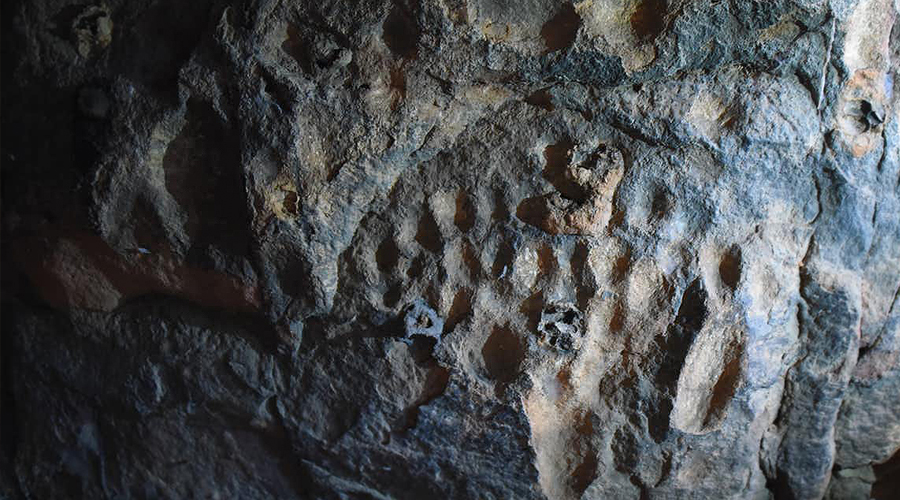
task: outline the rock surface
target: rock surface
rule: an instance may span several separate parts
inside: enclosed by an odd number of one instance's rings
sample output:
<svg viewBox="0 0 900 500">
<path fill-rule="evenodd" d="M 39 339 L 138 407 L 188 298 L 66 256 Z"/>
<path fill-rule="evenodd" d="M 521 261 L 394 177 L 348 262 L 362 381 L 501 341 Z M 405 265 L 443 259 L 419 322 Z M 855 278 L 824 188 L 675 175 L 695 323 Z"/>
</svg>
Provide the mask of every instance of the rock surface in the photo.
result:
<svg viewBox="0 0 900 500">
<path fill-rule="evenodd" d="M 900 0 L 560 0 L 138 1 L 12 0 L 3 4 L 2 227 L 2 498 L 506 498 L 889 499 L 900 487 Z"/>
</svg>

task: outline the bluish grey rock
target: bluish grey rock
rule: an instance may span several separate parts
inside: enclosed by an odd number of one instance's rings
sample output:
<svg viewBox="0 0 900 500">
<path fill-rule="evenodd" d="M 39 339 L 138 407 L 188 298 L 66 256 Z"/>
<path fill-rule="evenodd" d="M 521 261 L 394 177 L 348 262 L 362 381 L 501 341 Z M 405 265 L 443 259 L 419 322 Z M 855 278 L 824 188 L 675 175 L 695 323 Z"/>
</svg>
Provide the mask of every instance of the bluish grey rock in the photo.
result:
<svg viewBox="0 0 900 500">
<path fill-rule="evenodd" d="M 2 399 L 0 494 L 3 498 L 648 498 L 745 499 L 892 498 L 900 439 L 900 158 L 897 0 L 666 1 L 662 0 L 372 0 L 353 2 L 114 0 L 91 4 L 13 0 L 3 6 Z"/>
</svg>

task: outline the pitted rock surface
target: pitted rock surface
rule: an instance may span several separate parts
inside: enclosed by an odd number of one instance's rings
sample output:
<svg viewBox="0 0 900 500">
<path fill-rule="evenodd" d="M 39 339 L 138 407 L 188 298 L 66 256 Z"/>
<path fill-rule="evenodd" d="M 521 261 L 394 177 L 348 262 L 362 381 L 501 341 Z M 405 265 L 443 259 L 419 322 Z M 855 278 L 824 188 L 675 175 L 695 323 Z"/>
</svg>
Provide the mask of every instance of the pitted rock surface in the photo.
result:
<svg viewBox="0 0 900 500">
<path fill-rule="evenodd" d="M 2 408 L 1 498 L 602 499 L 894 499 L 900 490 L 900 3 L 896 0 L 369 0 L 363 1 L 193 0 L 9 0 L 2 11 Z"/>
</svg>

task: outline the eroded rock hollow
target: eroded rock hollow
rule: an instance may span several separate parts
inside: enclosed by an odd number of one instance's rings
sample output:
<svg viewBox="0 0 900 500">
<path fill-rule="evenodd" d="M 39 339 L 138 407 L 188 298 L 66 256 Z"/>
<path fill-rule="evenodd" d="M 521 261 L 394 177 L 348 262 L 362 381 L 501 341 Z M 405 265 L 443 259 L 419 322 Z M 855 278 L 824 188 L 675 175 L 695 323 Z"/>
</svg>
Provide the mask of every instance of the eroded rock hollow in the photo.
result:
<svg viewBox="0 0 900 500">
<path fill-rule="evenodd" d="M 2 13 L 2 498 L 603 499 L 900 499 L 900 100 L 900 3 L 896 0 L 370 0 L 360 1 L 198 0 L 9 0 Z"/>
</svg>

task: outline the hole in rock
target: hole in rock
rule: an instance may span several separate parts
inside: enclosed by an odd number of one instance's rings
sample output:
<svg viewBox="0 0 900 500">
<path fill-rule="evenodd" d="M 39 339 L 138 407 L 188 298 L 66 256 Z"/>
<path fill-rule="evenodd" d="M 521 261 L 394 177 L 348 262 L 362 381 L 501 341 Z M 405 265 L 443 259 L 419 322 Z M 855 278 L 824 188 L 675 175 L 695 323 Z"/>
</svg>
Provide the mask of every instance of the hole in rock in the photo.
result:
<svg viewBox="0 0 900 500">
<path fill-rule="evenodd" d="M 511 382 L 517 376 L 525 354 L 523 346 L 520 340 L 508 326 L 495 326 L 482 349 L 482 355 L 485 367 L 490 378 L 501 383 Z"/>
<path fill-rule="evenodd" d="M 378 247 L 375 256 L 378 269 L 383 272 L 389 272 L 397 266 L 399 258 L 400 252 L 395 241 L 390 237 L 384 239 Z"/>
<path fill-rule="evenodd" d="M 596 290 L 593 276 L 588 263 L 590 249 L 587 244 L 580 242 L 576 246 L 571 259 L 571 268 L 572 274 L 575 279 L 576 299 L 577 306 L 582 309 L 587 306 L 588 301 L 595 294 Z"/>
<path fill-rule="evenodd" d="M 626 315 L 625 308 L 622 301 L 617 301 L 615 305 L 610 319 L 609 328 L 611 332 L 616 333 L 623 331 L 626 321 Z"/>
<path fill-rule="evenodd" d="M 503 191 L 496 189 L 494 191 L 494 209 L 490 217 L 494 220 L 502 221 L 508 219 L 510 213 L 507 204 L 506 197 Z"/>
<path fill-rule="evenodd" d="M 519 312 L 527 318 L 527 324 L 530 331 L 536 331 L 539 325 L 544 305 L 544 297 L 542 291 L 538 291 L 533 294 L 521 302 L 519 309 Z"/>
<path fill-rule="evenodd" d="M 633 260 L 631 248 L 629 246 L 623 254 L 616 258 L 613 265 L 611 276 L 613 282 L 617 283 L 625 279 L 632 265 Z"/>
<path fill-rule="evenodd" d="M 654 194 L 651 204 L 651 220 L 659 220 L 665 217 L 672 209 L 672 204 L 668 192 L 664 189 L 657 189 Z"/>
<path fill-rule="evenodd" d="M 701 280 L 698 278 L 688 287 L 683 296 L 675 322 L 675 325 L 692 334 L 698 332 L 702 327 L 708 313 L 706 303 L 708 294 L 703 287 Z"/>
<path fill-rule="evenodd" d="M 191 98 L 187 104 L 186 121 L 178 135 L 168 144 L 163 157 L 163 166 L 166 188 L 188 216 L 187 229 L 195 246 L 200 247 L 212 245 L 235 255 L 244 255 L 248 251 L 249 233 L 239 228 L 247 228 L 249 219 L 243 175 L 241 168 L 239 142 L 236 132 L 228 128 L 210 104 Z"/>
<path fill-rule="evenodd" d="M 742 258 L 740 247 L 732 247 L 721 258 L 719 266 L 719 273 L 723 283 L 727 287 L 732 291 L 735 291 L 740 281 L 741 276 Z"/>
<path fill-rule="evenodd" d="M 552 52 L 566 49 L 571 46 L 575 41 L 578 29 L 580 28 L 582 20 L 571 3 L 566 3 L 555 16 L 544 24 L 541 30 L 541 35 L 547 48 L 547 52 Z"/>
<path fill-rule="evenodd" d="M 587 411 L 577 418 L 574 427 L 576 438 L 572 445 L 572 449 L 581 462 L 573 469 L 570 475 L 571 486 L 577 497 L 581 496 L 584 492 L 597 477 L 598 458 L 591 442 L 594 432 L 593 413 Z"/>
<path fill-rule="evenodd" d="M 716 423 L 724 418 L 727 407 L 734 395 L 740 383 L 741 379 L 742 356 L 743 350 L 742 343 L 737 349 L 733 349 L 729 352 L 730 358 L 724 367 L 722 372 L 713 388 L 708 410 L 704 423 L 706 427 Z"/>
<path fill-rule="evenodd" d="M 515 255 L 515 251 L 513 245 L 507 241 L 501 242 L 497 251 L 492 269 L 493 277 L 502 278 L 508 275 L 512 271 L 512 267 Z"/>
<path fill-rule="evenodd" d="M 406 78 L 404 72 L 399 66 L 391 69 L 389 73 L 390 75 L 390 81 L 389 86 L 392 92 L 391 110 L 396 110 L 399 106 L 401 101 L 406 98 L 407 89 Z"/>
<path fill-rule="evenodd" d="M 701 330 L 707 317 L 707 293 L 703 286 L 701 279 L 697 278 L 688 287 L 684 293 L 674 322 L 666 331 L 665 335 L 658 336 L 655 340 L 655 353 L 648 361 L 656 365 L 656 385 L 660 392 L 659 396 L 653 399 L 653 404 L 648 410 L 648 424 L 651 435 L 655 441 L 662 442 L 668 434 L 675 390 L 689 350 L 697 333 Z"/>
<path fill-rule="evenodd" d="M 281 46 L 282 50 L 297 62 L 303 71 L 308 74 L 312 74 L 312 60 L 308 51 L 305 47 L 310 44 L 310 40 L 302 36 L 298 29 L 293 25 L 288 25 L 287 30 L 287 36 Z"/>
<path fill-rule="evenodd" d="M 620 228 L 625 225 L 626 213 L 623 209 L 618 206 L 613 205 L 608 227 L 611 233 L 615 228 Z"/>
<path fill-rule="evenodd" d="M 579 498 L 597 477 L 597 468 L 599 464 L 598 459 L 595 453 L 593 451 L 586 453 L 582 461 L 573 471 L 571 475 L 572 484 L 572 488 Z"/>
<path fill-rule="evenodd" d="M 421 246 L 430 252 L 435 253 L 440 253 L 443 248 L 443 240 L 438 225 L 430 211 L 426 208 L 419 222 L 415 239 Z"/>
<path fill-rule="evenodd" d="M 299 214 L 299 199 L 297 193 L 293 191 L 287 191 L 284 195 L 282 202 L 282 208 L 284 212 L 296 218 Z"/>
<path fill-rule="evenodd" d="M 408 268 L 407 272 L 407 276 L 411 279 L 417 279 L 423 275 L 425 268 L 426 263 L 426 259 L 425 255 L 420 253 L 410 264 L 409 270 Z"/>
<path fill-rule="evenodd" d="M 545 223 L 550 216 L 550 211 L 546 198 L 541 196 L 527 198 L 518 204 L 516 211 L 516 217 L 523 222 L 538 228 L 545 230 L 549 229 Z"/>
<path fill-rule="evenodd" d="M 549 87 L 544 89 L 541 89 L 534 92 L 525 98 L 524 102 L 530 105 L 541 108 L 548 111 L 553 111 L 555 108 L 552 102 L 552 97 L 548 91 Z"/>
<path fill-rule="evenodd" d="M 413 13 L 398 2 L 393 6 L 382 27 L 383 33 L 382 39 L 392 53 L 399 57 L 410 59 L 416 57 L 417 53 L 417 48 L 420 32 Z"/>
<path fill-rule="evenodd" d="M 391 308 L 395 307 L 399 301 L 402 295 L 402 286 L 399 284 L 393 284 L 383 296 L 383 302 L 386 307 Z"/>
<path fill-rule="evenodd" d="M 636 38 L 641 41 L 646 41 L 654 38 L 660 34 L 665 28 L 665 17 L 667 9 L 667 0 L 642 0 L 635 8 L 630 18 L 630 23 Z"/>
<path fill-rule="evenodd" d="M 469 231 L 475 224 L 476 218 L 476 209 L 471 199 L 465 191 L 460 190 L 457 196 L 456 205 L 456 210 L 454 218 L 454 223 L 460 231 L 465 232 Z"/>
<path fill-rule="evenodd" d="M 634 435 L 634 431 L 627 428 L 620 428 L 615 431 L 611 445 L 615 467 L 619 471 L 625 473 L 633 471 L 638 466 L 638 456 L 640 451 L 640 447 Z"/>
<path fill-rule="evenodd" d="M 549 145 L 544 149 L 545 165 L 543 173 L 543 177 L 549 182 L 566 198 L 581 203 L 587 199 L 587 194 L 583 188 L 568 178 L 566 172 L 570 164 L 572 151 L 574 144 L 571 140 L 566 139 L 555 144 Z"/>
<path fill-rule="evenodd" d="M 549 275 L 556 271 L 558 266 L 558 262 L 552 248 L 547 245 L 542 245 L 538 251 L 538 267 L 541 275 Z"/>
<path fill-rule="evenodd" d="M 584 281 L 589 273 L 588 260 L 590 248 L 585 242 L 578 242 L 576 245 L 571 257 L 570 268 L 573 276 L 579 281 Z"/>
<path fill-rule="evenodd" d="M 478 280 L 481 273 L 481 262 L 473 246 L 466 240 L 462 246 L 462 259 L 469 273 L 470 278 L 473 280 Z"/>
<path fill-rule="evenodd" d="M 472 290 L 464 288 L 456 292 L 452 302 L 444 328 L 443 334 L 446 334 L 454 330 L 456 326 L 472 313 Z"/>
<path fill-rule="evenodd" d="M 264 83 L 263 91 L 269 96 L 272 101 L 281 112 L 291 111 L 293 104 L 293 94 L 291 88 L 280 81 L 269 71 L 261 67 L 257 69 L 257 73 Z"/>
</svg>

